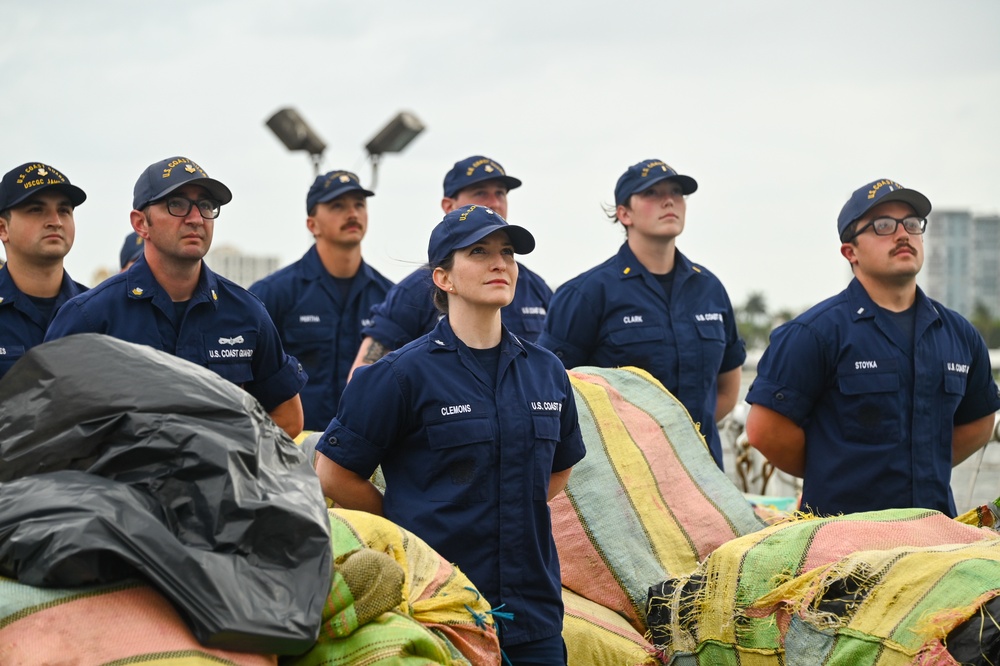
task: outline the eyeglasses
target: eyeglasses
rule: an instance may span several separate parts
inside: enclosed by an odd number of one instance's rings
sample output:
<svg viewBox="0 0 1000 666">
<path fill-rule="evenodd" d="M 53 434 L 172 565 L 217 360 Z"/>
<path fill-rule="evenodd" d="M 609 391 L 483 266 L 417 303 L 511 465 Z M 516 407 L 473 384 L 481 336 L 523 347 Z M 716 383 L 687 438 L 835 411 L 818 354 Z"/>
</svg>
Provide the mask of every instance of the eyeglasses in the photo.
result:
<svg viewBox="0 0 1000 666">
<path fill-rule="evenodd" d="M 164 202 L 170 215 L 183 218 L 189 215 L 192 207 L 197 206 L 199 212 L 204 219 L 214 219 L 218 217 L 220 213 L 220 205 L 217 201 L 210 199 L 206 199 L 192 200 L 184 197 L 176 196 L 172 196 L 153 203 L 157 203 Z"/>
<path fill-rule="evenodd" d="M 847 239 L 849 241 L 854 239 L 870 227 L 873 229 L 876 235 L 885 236 L 894 234 L 901 223 L 906 232 L 913 235 L 920 235 L 924 233 L 927 222 L 926 218 L 912 216 L 900 219 L 889 217 L 878 217 L 856 230 L 854 234 Z"/>
</svg>

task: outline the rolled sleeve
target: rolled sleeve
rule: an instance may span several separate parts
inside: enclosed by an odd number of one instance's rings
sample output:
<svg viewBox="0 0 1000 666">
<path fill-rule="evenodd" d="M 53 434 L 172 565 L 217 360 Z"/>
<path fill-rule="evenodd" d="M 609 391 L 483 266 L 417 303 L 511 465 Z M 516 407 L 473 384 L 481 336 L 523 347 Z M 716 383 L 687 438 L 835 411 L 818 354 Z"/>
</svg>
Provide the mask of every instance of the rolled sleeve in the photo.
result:
<svg viewBox="0 0 1000 666">
<path fill-rule="evenodd" d="M 799 425 L 803 424 L 813 410 L 815 403 L 822 391 L 827 375 L 821 344 L 809 327 L 791 322 L 780 327 L 772 334 L 771 343 L 762 356 L 758 364 L 757 375 L 748 392 L 746 399 L 748 403 L 761 405 L 781 414 Z"/>
<path fill-rule="evenodd" d="M 993 378 L 988 351 L 981 337 L 976 334 L 973 347 L 975 356 L 967 383 L 968 388 L 954 415 L 954 425 L 960 425 L 980 419 L 989 414 L 1000 410 L 1000 390 Z"/>
</svg>

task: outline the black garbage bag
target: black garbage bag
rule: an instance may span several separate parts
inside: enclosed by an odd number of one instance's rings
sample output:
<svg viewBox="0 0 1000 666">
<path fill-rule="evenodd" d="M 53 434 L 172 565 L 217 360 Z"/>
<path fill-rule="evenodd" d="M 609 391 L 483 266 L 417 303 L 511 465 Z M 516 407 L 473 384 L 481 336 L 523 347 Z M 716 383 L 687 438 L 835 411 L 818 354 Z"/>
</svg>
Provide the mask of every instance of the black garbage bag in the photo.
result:
<svg viewBox="0 0 1000 666">
<path fill-rule="evenodd" d="M 248 393 L 211 371 L 157 350 L 96 334 L 80 334 L 47 343 L 30 350 L 0 381 L 0 573 L 30 585 L 68 587 L 143 577 L 173 602 L 202 644 L 223 649 L 278 654 L 298 654 L 310 648 L 317 638 L 332 575 L 329 523 L 322 493 L 306 452 L 298 448 Z"/>
</svg>

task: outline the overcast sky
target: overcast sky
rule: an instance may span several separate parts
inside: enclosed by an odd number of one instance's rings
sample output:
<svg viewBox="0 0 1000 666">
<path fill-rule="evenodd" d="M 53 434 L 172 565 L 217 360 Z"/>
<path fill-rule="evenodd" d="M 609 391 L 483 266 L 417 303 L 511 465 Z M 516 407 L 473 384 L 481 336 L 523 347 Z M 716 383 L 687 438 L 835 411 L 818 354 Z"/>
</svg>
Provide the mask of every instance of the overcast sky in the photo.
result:
<svg viewBox="0 0 1000 666">
<path fill-rule="evenodd" d="M 876 178 L 892 178 L 927 194 L 937 209 L 960 208 L 988 214 L 1000 211 L 1000 2 L 920 0 L 809 2 L 794 0 L 674 2 L 474 2 L 187 0 L 163 3 L 54 0 L 43 3 L 4 3 L 0 55 L 0 172 L 37 159 L 60 169 L 89 194 L 77 213 L 77 242 L 66 263 L 73 277 L 88 284 L 98 267 L 116 268 L 137 176 L 151 163 L 173 155 L 189 156 L 235 193 L 216 225 L 215 246 L 233 245 L 250 254 L 276 254 L 284 266 L 309 248 L 304 201 L 314 170 L 306 154 L 288 152 L 263 122 L 281 107 L 295 107 L 328 144 L 322 168 L 355 170 L 367 184 L 372 174 L 363 146 L 399 109 L 413 111 L 428 127 L 403 153 L 382 158 L 364 251 L 367 261 L 395 281 L 424 261 L 429 231 L 440 218 L 441 180 L 455 160 L 486 153 L 525 183 L 509 199 L 509 219 L 534 231 L 539 247 L 525 261 L 554 287 L 615 253 L 624 236 L 601 212 L 624 168 L 645 158 L 659 158 L 698 180 L 678 248 L 720 276 L 737 306 L 752 292 L 764 292 L 769 308 L 799 310 L 842 289 L 850 277 L 836 237 L 836 216 L 852 190 Z"/>
</svg>

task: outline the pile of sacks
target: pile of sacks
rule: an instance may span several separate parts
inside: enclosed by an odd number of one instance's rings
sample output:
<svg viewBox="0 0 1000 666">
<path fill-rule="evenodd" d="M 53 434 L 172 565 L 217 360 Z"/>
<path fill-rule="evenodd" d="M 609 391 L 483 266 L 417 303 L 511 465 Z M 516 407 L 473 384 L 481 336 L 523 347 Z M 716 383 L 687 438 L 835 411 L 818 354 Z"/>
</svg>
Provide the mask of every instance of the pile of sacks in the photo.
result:
<svg viewBox="0 0 1000 666">
<path fill-rule="evenodd" d="M 833 518 L 792 515 L 768 527 L 727 477 L 714 464 L 696 428 L 681 405 L 649 375 L 637 369 L 578 368 L 571 372 L 588 452 L 572 473 L 566 492 L 553 501 L 553 523 L 562 567 L 567 613 L 564 633 L 574 666 L 605 664 L 842 664 L 851 666 L 905 664 L 996 664 L 1000 655 L 1000 535 L 993 528 L 995 514 L 984 506 L 954 521 L 932 510 L 899 510 L 854 514 Z"/>
</svg>

